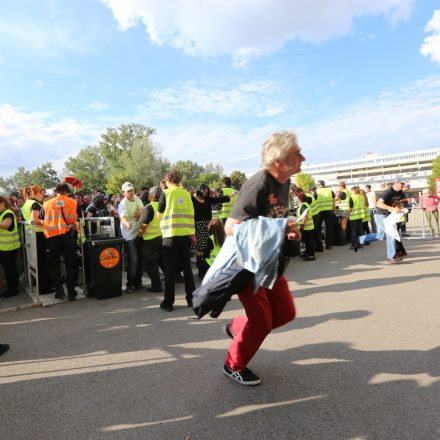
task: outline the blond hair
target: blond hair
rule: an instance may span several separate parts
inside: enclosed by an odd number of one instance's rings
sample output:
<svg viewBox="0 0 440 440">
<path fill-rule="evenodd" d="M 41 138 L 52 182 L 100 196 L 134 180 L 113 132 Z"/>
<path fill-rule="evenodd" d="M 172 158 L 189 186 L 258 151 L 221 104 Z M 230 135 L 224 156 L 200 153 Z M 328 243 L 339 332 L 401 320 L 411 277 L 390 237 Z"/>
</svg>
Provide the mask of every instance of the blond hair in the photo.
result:
<svg viewBox="0 0 440 440">
<path fill-rule="evenodd" d="M 284 131 L 273 133 L 266 141 L 263 145 L 262 156 L 262 168 L 267 169 L 271 167 L 276 160 L 284 160 L 287 156 L 291 148 L 298 146 L 297 139 L 297 135 L 295 131 L 291 130 L 292 131 Z"/>
</svg>

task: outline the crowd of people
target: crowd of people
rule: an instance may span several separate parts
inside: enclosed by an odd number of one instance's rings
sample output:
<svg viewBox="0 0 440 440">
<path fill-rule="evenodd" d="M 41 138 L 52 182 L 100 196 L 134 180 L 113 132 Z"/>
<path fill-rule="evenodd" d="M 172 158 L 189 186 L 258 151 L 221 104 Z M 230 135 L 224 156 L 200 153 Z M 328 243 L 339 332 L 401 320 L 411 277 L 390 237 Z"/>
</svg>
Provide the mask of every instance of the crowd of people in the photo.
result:
<svg viewBox="0 0 440 440">
<path fill-rule="evenodd" d="M 212 278 L 219 267 L 228 267 L 237 257 L 230 258 L 225 249 L 234 249 L 230 243 L 240 247 L 240 261 L 243 267 L 259 267 L 237 293 L 247 316 L 237 316 L 224 327 L 225 334 L 232 339 L 223 367 L 223 374 L 242 385 L 258 385 L 261 379 L 247 366 L 270 331 L 296 318 L 295 304 L 284 274 L 292 253 L 292 243 L 302 241 L 305 249 L 299 254 L 304 261 L 315 261 L 317 253 L 348 243 L 355 252 L 370 242 L 386 238 L 388 263 L 393 264 L 406 255 L 401 238 L 405 231 L 409 202 L 402 179 L 397 178 L 377 194 L 367 184 L 363 190 L 358 186 L 348 187 L 341 181 L 335 191 L 320 180 L 315 187 L 303 188 L 291 184 L 291 176 L 299 173 L 304 159 L 295 132 L 285 131 L 273 134 L 263 145 L 261 170 L 247 180 L 239 192 L 231 186 L 231 178 L 225 177 L 221 188 L 211 189 L 206 183 L 196 189 L 183 187 L 183 175 L 176 168 L 167 172 L 163 180 L 151 188 L 143 187 L 137 194 L 132 183 L 125 181 L 118 196 L 97 192 L 92 196 L 73 191 L 66 182 L 60 182 L 51 193 L 36 185 L 27 186 L 22 193 L 0 198 L 0 263 L 4 270 L 8 288 L 1 296 L 8 297 L 19 294 L 19 275 L 17 267 L 17 255 L 21 246 L 18 219 L 25 221 L 24 228 L 35 228 L 38 259 L 39 294 L 55 293 L 55 298 L 65 298 L 65 284 L 69 301 L 77 297 L 78 251 L 84 238 L 81 218 L 115 216 L 118 220 L 125 250 L 127 270 L 127 294 L 140 289 L 164 294 L 159 308 L 167 312 L 173 311 L 176 282 L 183 281 L 187 305 L 193 308 L 195 286 L 190 255 L 195 254 L 198 276 L 202 279 Z M 439 234 L 439 198 L 425 190 L 420 200 L 433 234 Z M 145 271 L 152 282 L 150 286 L 142 286 L 142 276 Z M 63 256 L 66 276 L 61 276 L 59 256 Z M 258 237 L 257 231 L 264 231 L 269 237 Z M 7 344 L 1 344 L 0 354 L 8 349 Z"/>
</svg>

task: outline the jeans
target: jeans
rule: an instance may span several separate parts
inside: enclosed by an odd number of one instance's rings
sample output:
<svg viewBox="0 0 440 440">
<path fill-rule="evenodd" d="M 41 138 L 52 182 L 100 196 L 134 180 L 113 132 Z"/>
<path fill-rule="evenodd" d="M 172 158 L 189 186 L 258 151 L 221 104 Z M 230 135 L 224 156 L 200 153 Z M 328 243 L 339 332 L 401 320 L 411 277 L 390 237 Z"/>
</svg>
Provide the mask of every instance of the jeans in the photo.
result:
<svg viewBox="0 0 440 440">
<path fill-rule="evenodd" d="M 260 347 L 266 337 L 272 330 L 293 320 L 296 313 L 293 298 L 288 286 L 285 276 L 283 274 L 275 283 L 272 289 L 268 289 L 260 287 L 256 293 L 253 292 L 254 286 L 253 282 L 244 290 L 237 295 L 245 310 L 246 316 L 238 316 L 233 319 L 230 324 L 230 329 L 235 336 L 230 345 L 225 363 L 227 367 L 240 372 L 244 369 Z"/>
<path fill-rule="evenodd" d="M 387 258 L 390 259 L 395 257 L 396 251 L 396 246 L 394 238 L 386 234 L 385 233 L 384 223 L 385 215 L 379 214 L 375 214 L 375 220 L 377 227 L 377 232 L 365 235 L 359 237 L 359 241 L 361 245 L 374 241 L 383 240 L 386 235 Z"/>
<path fill-rule="evenodd" d="M 124 240 L 125 247 L 127 256 L 127 286 L 136 287 L 140 286 L 142 283 L 143 266 L 142 249 L 143 241 L 142 237 L 137 237 L 132 240 Z"/>
<path fill-rule="evenodd" d="M 370 221 L 371 225 L 372 233 L 376 233 L 377 232 L 377 228 L 375 220 L 375 210 L 376 209 L 373 208 L 369 209 L 370 215 Z"/>
</svg>

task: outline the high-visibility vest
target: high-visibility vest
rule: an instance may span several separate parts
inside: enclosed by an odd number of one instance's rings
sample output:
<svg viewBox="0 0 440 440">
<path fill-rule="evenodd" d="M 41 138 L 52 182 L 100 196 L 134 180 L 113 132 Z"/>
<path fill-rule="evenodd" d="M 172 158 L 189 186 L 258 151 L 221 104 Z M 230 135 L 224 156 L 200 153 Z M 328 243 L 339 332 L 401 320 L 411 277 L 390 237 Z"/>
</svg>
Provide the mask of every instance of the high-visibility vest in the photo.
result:
<svg viewBox="0 0 440 440">
<path fill-rule="evenodd" d="M 221 246 L 215 242 L 212 237 L 209 237 L 211 241 L 213 244 L 213 249 L 211 252 L 209 257 L 205 259 L 205 260 L 210 267 L 218 254 L 221 248 Z"/>
<path fill-rule="evenodd" d="M 318 215 L 320 211 L 319 209 L 319 205 L 316 200 L 311 193 L 305 193 L 307 197 L 309 197 L 312 201 L 310 204 L 310 211 L 308 212 L 311 212 L 312 216 Z"/>
<path fill-rule="evenodd" d="M 41 203 L 34 199 L 27 199 L 23 205 L 21 210 L 23 219 L 27 222 L 31 222 L 32 221 L 31 208 L 34 204 L 35 203 L 39 204 L 38 205 L 41 210 L 42 204 Z M 39 225 L 34 228 L 38 232 L 43 232 L 43 227 Z"/>
<path fill-rule="evenodd" d="M 350 209 L 349 202 L 352 195 L 351 196 L 351 191 L 347 189 L 344 190 L 340 192 L 344 192 L 346 195 L 346 196 L 345 200 L 340 200 L 339 203 L 339 209 L 344 211 L 348 211 Z"/>
<path fill-rule="evenodd" d="M 153 211 L 153 218 L 151 222 L 149 223 L 147 228 L 143 235 L 143 239 L 145 240 L 149 240 L 162 236 L 162 233 L 160 227 L 161 218 L 157 215 L 157 211 L 159 203 L 158 201 L 153 201 L 148 204 L 152 207 Z"/>
<path fill-rule="evenodd" d="M 58 195 L 58 196 L 45 202 L 43 205 L 44 213 L 43 227 L 46 238 L 66 234 L 71 227 L 69 226 L 74 224 L 79 233 L 79 230 L 76 224 L 77 218 L 77 204 L 75 200 L 63 195 Z"/>
<path fill-rule="evenodd" d="M 351 199 L 352 197 L 353 203 L 353 207 L 351 211 L 349 216 L 349 220 L 355 220 L 362 219 L 362 218 L 364 214 L 364 203 L 363 196 L 360 194 L 352 194 Z"/>
<path fill-rule="evenodd" d="M 7 209 L 0 214 L 0 222 L 3 222 L 4 216 L 7 214 L 13 214 L 13 230 L 9 231 L 6 229 L 0 228 L 0 251 L 10 251 L 18 249 L 21 247 L 20 239 L 18 231 L 17 222 L 15 214 L 11 210 Z"/>
<path fill-rule="evenodd" d="M 230 197 L 230 201 L 228 202 L 224 202 L 222 205 L 222 209 L 220 217 L 223 219 L 223 218 L 227 218 L 229 217 L 232 210 L 234 204 L 236 200 L 236 196 L 232 196 L 232 194 L 236 191 L 234 188 L 228 187 L 224 187 L 223 189 L 222 187 L 223 194 L 224 196 L 228 196 Z"/>
<path fill-rule="evenodd" d="M 317 191 L 317 201 L 319 206 L 320 212 L 323 211 L 327 211 L 332 210 L 334 209 L 334 205 L 332 191 L 330 188 L 318 188 Z"/>
<path fill-rule="evenodd" d="M 366 201 L 364 196 L 362 196 L 364 200 L 363 201 L 363 216 L 362 218 L 363 222 L 367 222 L 371 221 L 371 217 L 370 212 L 368 205 L 368 202 Z"/>
<path fill-rule="evenodd" d="M 176 236 L 189 236 L 195 234 L 194 219 L 194 209 L 190 194 L 184 189 L 177 187 L 164 190 L 166 201 L 166 207 L 160 222 L 161 233 L 164 238 L 168 238 Z"/>
<path fill-rule="evenodd" d="M 300 203 L 297 211 L 297 215 L 299 218 L 301 208 L 304 204 L 308 210 L 307 215 L 307 220 L 305 224 L 304 225 L 304 230 L 308 231 L 309 230 L 313 230 L 314 228 L 313 216 L 312 214 L 310 205 L 306 202 Z"/>
<path fill-rule="evenodd" d="M 76 222 L 77 228 L 80 232 L 78 235 L 77 241 L 78 245 L 83 244 L 84 244 L 86 240 L 85 229 L 85 225 L 84 212 L 85 211 L 81 210 L 81 217 L 78 217 Z"/>
</svg>

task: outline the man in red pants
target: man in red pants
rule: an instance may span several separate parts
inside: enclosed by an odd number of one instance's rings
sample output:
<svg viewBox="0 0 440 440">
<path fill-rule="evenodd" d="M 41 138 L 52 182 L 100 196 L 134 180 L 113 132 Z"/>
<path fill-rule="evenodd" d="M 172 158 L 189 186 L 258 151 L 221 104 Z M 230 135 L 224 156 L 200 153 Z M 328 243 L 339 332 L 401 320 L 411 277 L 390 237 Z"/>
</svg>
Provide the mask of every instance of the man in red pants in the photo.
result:
<svg viewBox="0 0 440 440">
<path fill-rule="evenodd" d="M 260 381 L 259 377 L 250 370 L 247 365 L 271 330 L 293 320 L 295 316 L 295 306 L 284 273 L 288 263 L 288 240 L 299 240 L 301 235 L 294 221 L 289 221 L 286 228 L 286 239 L 280 254 L 278 272 L 278 278 L 271 290 L 261 287 L 253 294 L 253 282 L 237 296 L 245 309 L 246 317 L 238 316 L 225 326 L 225 332 L 232 340 L 225 362 L 223 371 L 227 376 L 243 385 L 258 385 Z M 296 132 L 290 131 L 281 131 L 273 134 L 263 145 L 262 158 L 262 169 L 245 182 L 239 194 L 230 216 L 226 221 L 225 230 L 227 235 L 233 235 L 233 225 L 260 216 L 276 218 L 288 217 L 290 176 L 300 172 L 301 164 L 305 159 L 297 142 Z"/>
</svg>

